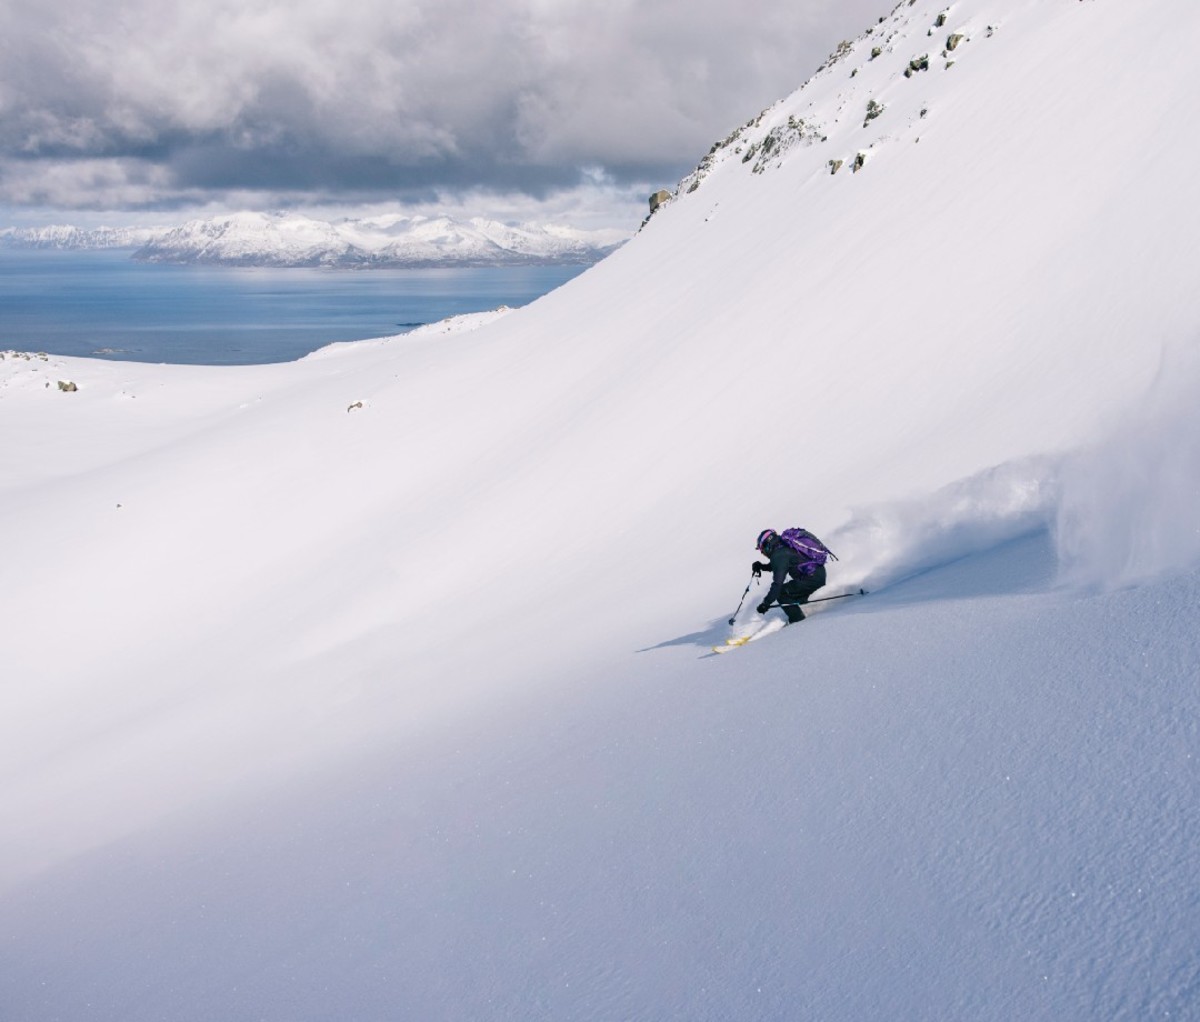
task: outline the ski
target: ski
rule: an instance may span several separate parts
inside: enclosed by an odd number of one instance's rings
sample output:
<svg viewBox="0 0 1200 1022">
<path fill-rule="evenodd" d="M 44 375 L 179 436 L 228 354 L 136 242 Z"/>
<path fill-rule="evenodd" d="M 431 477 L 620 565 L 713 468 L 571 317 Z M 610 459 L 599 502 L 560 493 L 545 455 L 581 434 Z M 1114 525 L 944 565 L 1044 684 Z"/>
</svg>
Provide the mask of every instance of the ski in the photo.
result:
<svg viewBox="0 0 1200 1022">
<path fill-rule="evenodd" d="M 752 632 L 730 637 L 724 644 L 712 647 L 714 653 L 725 653 L 741 647 L 749 643 L 763 638 L 786 627 L 786 622 L 775 619 L 771 619 L 764 622 Z"/>
<path fill-rule="evenodd" d="M 714 653 L 723 654 L 740 648 L 752 641 L 766 636 L 785 627 L 785 623 L 778 623 L 777 627 L 772 627 L 773 622 L 747 635 L 732 636 L 721 644 L 711 647 Z M 807 601 L 802 606 L 841 599 L 856 596 L 868 595 L 868 591 L 861 588 L 854 591 Z M 776 603 L 771 605 L 772 608 L 782 606 Z"/>
</svg>

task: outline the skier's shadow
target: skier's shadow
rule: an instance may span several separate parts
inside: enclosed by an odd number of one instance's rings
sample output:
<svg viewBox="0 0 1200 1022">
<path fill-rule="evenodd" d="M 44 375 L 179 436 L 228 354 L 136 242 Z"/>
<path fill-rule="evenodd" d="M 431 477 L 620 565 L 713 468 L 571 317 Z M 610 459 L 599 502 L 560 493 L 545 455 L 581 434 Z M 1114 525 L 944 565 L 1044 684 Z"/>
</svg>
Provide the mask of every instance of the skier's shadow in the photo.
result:
<svg viewBox="0 0 1200 1022">
<path fill-rule="evenodd" d="M 663 641 L 657 644 L 636 650 L 640 653 L 680 646 L 692 646 L 709 649 L 725 641 L 729 634 L 728 618 L 718 618 L 712 620 L 705 630 L 692 633 Z"/>
<path fill-rule="evenodd" d="M 726 618 L 711 619 L 706 629 L 663 641 L 635 651 L 639 653 L 680 646 L 695 646 L 706 650 L 712 656 L 714 652 L 713 647 L 724 644 L 731 634 L 731 622 Z M 816 606 L 805 605 L 806 614 L 810 616 L 823 614 L 836 607 L 842 607 L 848 603 L 854 606 L 839 611 L 843 614 L 863 611 L 864 605 L 857 600 L 843 600 L 840 594 L 826 597 L 819 597 L 812 602 Z M 780 626 L 786 623 L 779 609 L 771 609 L 768 619 L 756 618 L 752 614 L 748 619 L 744 612 L 736 618 L 734 624 L 746 625 L 757 620 L 760 628 L 774 620 L 775 624 Z M 849 596 L 867 595 L 866 591 L 852 591 L 842 595 Z"/>
<path fill-rule="evenodd" d="M 1051 534 L 1045 527 L 1038 527 L 1028 533 L 1000 542 L 989 548 L 945 560 L 926 555 L 927 564 L 908 569 L 894 566 L 885 577 L 866 580 L 867 591 L 876 594 L 867 601 L 833 599 L 819 593 L 814 602 L 822 607 L 805 607 L 810 616 L 836 608 L 839 616 L 888 612 L 904 607 L 948 600 L 1024 594 L 1045 591 L 1054 585 L 1057 559 Z M 692 646 L 709 649 L 725 641 L 729 634 L 728 618 L 715 618 L 705 629 L 670 639 L 636 651 L 647 652 L 677 646 Z"/>
</svg>

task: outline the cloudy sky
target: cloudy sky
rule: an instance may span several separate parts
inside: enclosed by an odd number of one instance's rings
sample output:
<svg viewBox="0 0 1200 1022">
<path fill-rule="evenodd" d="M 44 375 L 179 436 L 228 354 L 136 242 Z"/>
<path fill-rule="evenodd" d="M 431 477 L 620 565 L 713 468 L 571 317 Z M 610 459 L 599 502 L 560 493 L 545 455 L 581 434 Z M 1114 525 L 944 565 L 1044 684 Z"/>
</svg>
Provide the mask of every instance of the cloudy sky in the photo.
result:
<svg viewBox="0 0 1200 1022">
<path fill-rule="evenodd" d="M 652 188 L 672 187 L 721 137 L 805 81 L 841 38 L 855 37 L 895 4 L 890 0 L 432 0 L 0 0 L 0 225 L 39 222 L 170 222 L 198 212 L 283 208 L 352 215 L 387 209 L 434 208 L 513 219 L 543 215 L 587 226 L 634 225 Z"/>
</svg>

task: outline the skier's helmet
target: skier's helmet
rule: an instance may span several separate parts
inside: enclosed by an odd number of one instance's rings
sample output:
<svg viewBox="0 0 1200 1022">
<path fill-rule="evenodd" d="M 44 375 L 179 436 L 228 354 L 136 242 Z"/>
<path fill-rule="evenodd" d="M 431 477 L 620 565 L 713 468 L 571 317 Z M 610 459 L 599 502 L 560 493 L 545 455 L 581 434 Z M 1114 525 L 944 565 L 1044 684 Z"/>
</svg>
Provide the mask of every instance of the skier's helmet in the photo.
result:
<svg viewBox="0 0 1200 1022">
<path fill-rule="evenodd" d="M 767 552 L 766 548 L 773 540 L 777 539 L 777 533 L 772 529 L 766 529 L 759 534 L 756 543 L 756 549 L 765 553 Z"/>
</svg>

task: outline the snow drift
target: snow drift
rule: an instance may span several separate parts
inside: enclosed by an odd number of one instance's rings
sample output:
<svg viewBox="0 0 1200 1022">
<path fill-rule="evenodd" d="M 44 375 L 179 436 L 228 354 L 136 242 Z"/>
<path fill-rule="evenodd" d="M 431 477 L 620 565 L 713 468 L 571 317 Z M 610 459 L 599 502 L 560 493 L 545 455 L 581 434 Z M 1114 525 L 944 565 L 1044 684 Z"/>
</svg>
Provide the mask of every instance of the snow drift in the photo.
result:
<svg viewBox="0 0 1200 1022">
<path fill-rule="evenodd" d="M 1110 435 L 1065 460 L 1062 496 L 1057 505 L 1056 530 L 1064 577 L 1076 584 L 1120 585 L 1140 582 L 1176 573 L 1200 562 L 1200 528 L 1196 510 L 1200 505 L 1200 354 L 1195 345 L 1166 350 L 1160 371 L 1149 391 L 1136 404 L 1118 414 Z"/>
<path fill-rule="evenodd" d="M 91 1011 L 94 1017 L 815 1017 L 1046 1018 L 1138 1017 L 1194 1009 L 1195 825 L 1188 822 L 1197 649 L 1185 612 L 1196 596 L 1194 390 L 1163 366 L 1164 350 L 1194 350 L 1200 308 L 1192 277 L 1200 210 L 1191 200 L 1189 121 L 1200 11 L 1173 0 L 1152 20 L 1129 6 L 1067 0 L 914 0 L 840 48 L 805 86 L 720 144 L 630 244 L 541 301 L 470 330 L 361 342 L 289 365 L 224 370 L 9 358 L 0 364 L 3 505 L 6 558 L 0 874 L 8 918 L 2 994 L 31 1020 Z M 880 592 L 719 661 L 702 661 L 745 579 L 759 529 L 805 524 L 842 554 L 833 586 L 870 579 Z M 1131 593 L 1092 592 L 1094 581 L 1142 586 Z M 1052 533 L 1071 571 L 1057 581 Z"/>
</svg>

